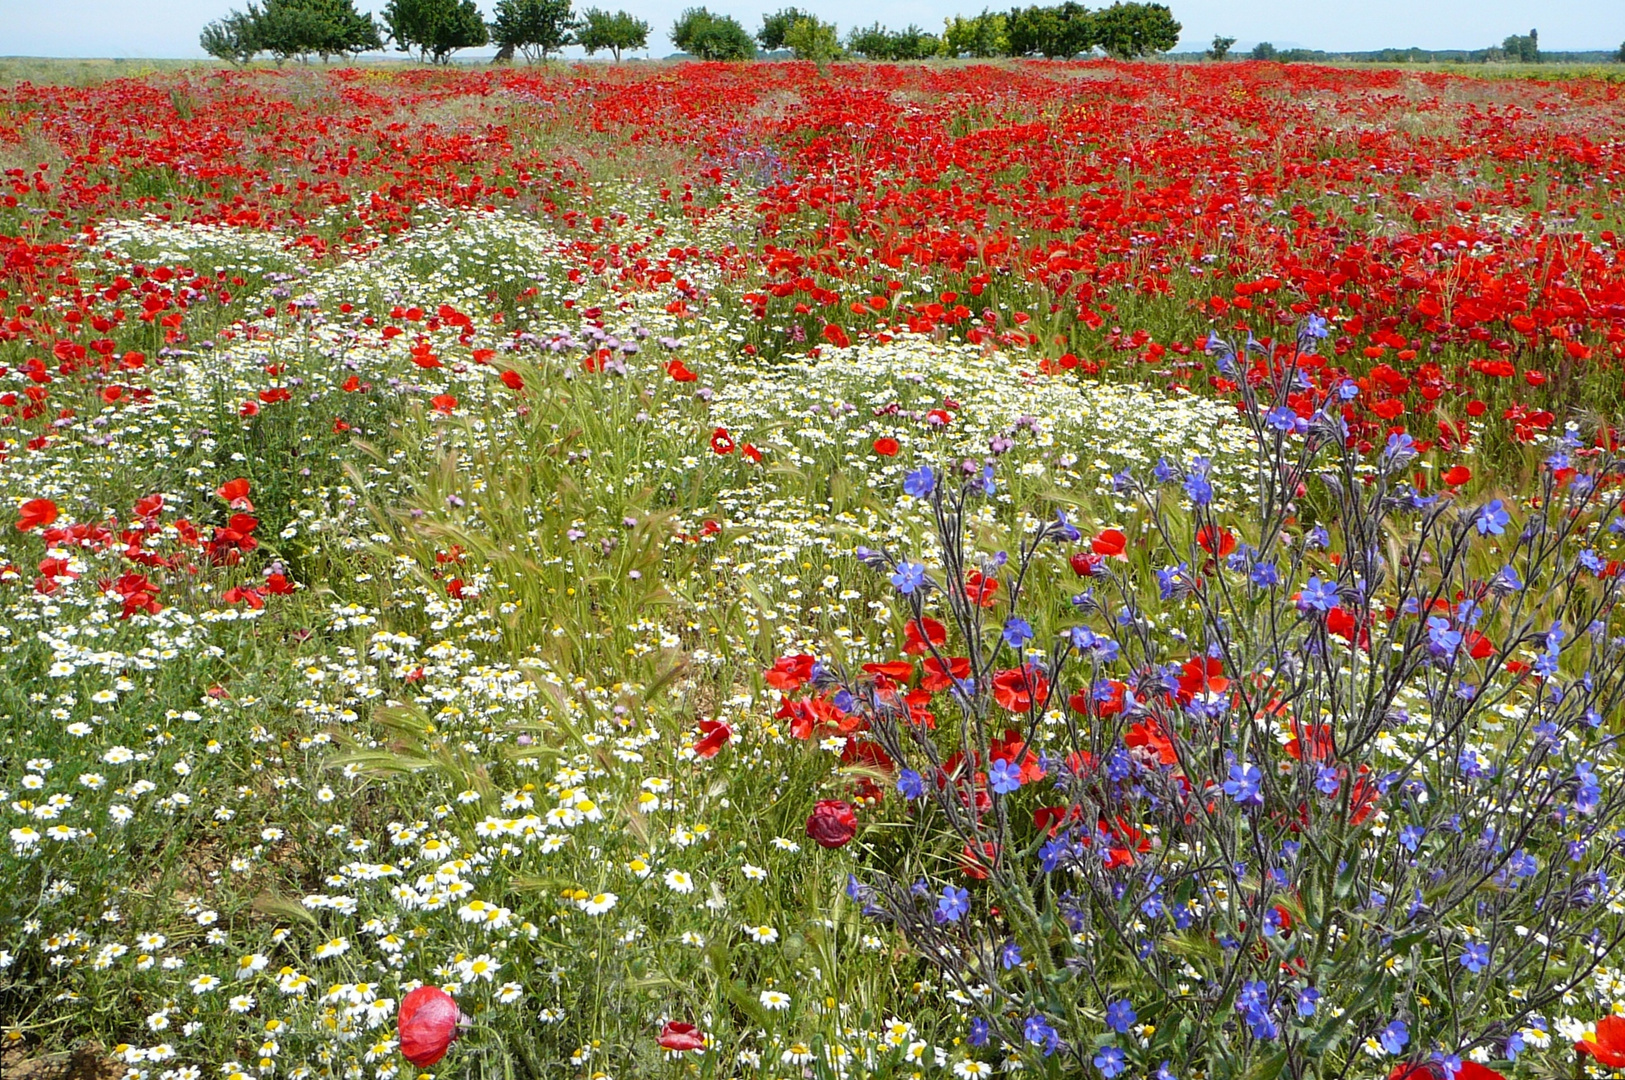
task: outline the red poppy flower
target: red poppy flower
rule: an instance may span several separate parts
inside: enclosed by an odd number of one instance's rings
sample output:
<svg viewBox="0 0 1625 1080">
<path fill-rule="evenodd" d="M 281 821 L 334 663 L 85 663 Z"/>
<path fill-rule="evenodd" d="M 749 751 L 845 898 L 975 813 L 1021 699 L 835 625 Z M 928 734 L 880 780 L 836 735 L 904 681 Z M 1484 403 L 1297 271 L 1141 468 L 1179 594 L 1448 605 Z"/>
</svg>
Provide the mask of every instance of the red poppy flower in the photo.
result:
<svg viewBox="0 0 1625 1080">
<path fill-rule="evenodd" d="M 58 518 L 59 510 L 55 503 L 48 499 L 34 499 L 23 503 L 20 508 L 16 528 L 20 531 L 27 531 L 52 524 Z"/>
<path fill-rule="evenodd" d="M 1022 668 L 1004 670 L 996 673 L 993 679 L 994 696 L 997 703 L 1009 711 L 1023 713 L 1032 711 L 1036 702 L 1044 700 L 1048 694 L 1049 686 L 1046 675 L 1035 665 L 1029 664 Z"/>
<path fill-rule="evenodd" d="M 1204 526 L 1196 533 L 1196 543 L 1205 551 L 1218 558 L 1225 557 L 1235 550 L 1237 542 L 1233 533 L 1228 528 Z"/>
<path fill-rule="evenodd" d="M 794 691 L 806 683 L 812 676 L 815 657 L 805 654 L 778 658 L 771 669 L 764 674 L 764 680 L 768 686 L 783 691 Z"/>
<path fill-rule="evenodd" d="M 1178 755 L 1169 737 L 1157 719 L 1153 717 L 1131 726 L 1124 738 L 1125 745 L 1132 751 L 1137 749 L 1160 765 L 1173 765 L 1178 763 Z"/>
<path fill-rule="evenodd" d="M 421 1068 L 435 1065 L 442 1059 L 450 1045 L 457 1037 L 462 1016 L 453 998 L 437 986 L 421 986 L 408 993 L 401 1002 L 398 1015 L 398 1029 L 401 1053 L 414 1065 Z"/>
<path fill-rule="evenodd" d="M 658 1045 L 665 1049 L 680 1052 L 702 1050 L 705 1046 L 705 1037 L 694 1025 L 675 1021 L 668 1021 L 663 1027 L 658 1040 Z"/>
<path fill-rule="evenodd" d="M 1460 486 L 1470 481 L 1473 475 L 1470 469 L 1465 466 L 1458 465 L 1451 468 L 1444 473 L 1443 478 L 1446 484 L 1452 486 Z"/>
<path fill-rule="evenodd" d="M 943 624 L 933 619 L 923 617 L 917 620 L 912 620 L 905 626 L 905 642 L 901 652 L 910 655 L 919 655 L 930 652 L 929 646 L 941 647 L 946 641 L 946 632 Z"/>
<path fill-rule="evenodd" d="M 1094 554 L 1109 557 L 1123 554 L 1126 548 L 1126 536 L 1120 529 L 1110 528 L 1103 531 L 1091 541 L 1091 549 Z"/>
<path fill-rule="evenodd" d="M 923 662 L 924 673 L 920 685 L 923 690 L 934 692 L 946 689 L 955 681 L 968 679 L 970 674 L 969 659 L 965 657 L 947 657 L 947 668 L 935 657 L 927 657 Z"/>
<path fill-rule="evenodd" d="M 1397 1065 L 1390 1073 L 1388 1080 L 1446 1080 L 1442 1066 L 1435 1062 L 1421 1062 Z M 1452 1080 L 1504 1080 L 1501 1074 L 1468 1059 L 1462 1058 L 1459 1067 Z"/>
<path fill-rule="evenodd" d="M 1069 562 L 1075 574 L 1080 577 L 1091 577 L 1100 572 L 1105 558 L 1098 554 L 1080 551 L 1070 555 Z"/>
<path fill-rule="evenodd" d="M 454 395 L 442 394 L 431 397 L 431 404 L 436 411 L 445 414 L 450 414 L 457 406 L 458 400 Z"/>
<path fill-rule="evenodd" d="M 688 369 L 681 359 L 675 359 L 666 364 L 666 373 L 675 381 L 681 383 L 693 382 L 698 378 L 697 374 Z"/>
<path fill-rule="evenodd" d="M 735 443 L 726 428 L 719 427 L 714 430 L 710 440 L 711 449 L 718 455 L 727 455 L 735 449 Z"/>
<path fill-rule="evenodd" d="M 1604 1067 L 1612 1069 L 1625 1068 L 1625 1018 L 1609 1014 L 1596 1023 L 1596 1036 L 1594 1040 L 1581 1039 L 1574 1044 L 1578 1053 L 1591 1057 Z"/>
<path fill-rule="evenodd" d="M 895 456 L 899 451 L 900 445 L 896 439 L 889 437 L 881 437 L 873 441 L 873 452 L 880 456 L 887 457 Z"/>
<path fill-rule="evenodd" d="M 226 483 L 217 488 L 216 495 L 228 503 L 231 508 L 252 512 L 254 504 L 249 500 L 250 482 L 245 478 L 237 478 Z"/>
<path fill-rule="evenodd" d="M 522 376 L 515 370 L 510 369 L 503 372 L 501 376 L 501 380 L 505 386 L 512 390 L 518 391 L 523 389 L 525 384 Z"/>
<path fill-rule="evenodd" d="M 702 737 L 693 745 L 696 756 L 708 759 L 714 757 L 732 736 L 732 729 L 724 722 L 713 720 L 701 720 L 698 725 Z"/>
<path fill-rule="evenodd" d="M 851 806 L 843 800 L 819 800 L 806 823 L 806 834 L 822 847 L 829 849 L 840 848 L 852 840 L 856 832 L 857 820 Z"/>
<path fill-rule="evenodd" d="M 996 577 L 984 576 L 979 570 L 973 570 L 968 573 L 966 580 L 966 595 L 970 601 L 984 608 L 992 607 L 995 603 L 999 582 Z"/>
</svg>

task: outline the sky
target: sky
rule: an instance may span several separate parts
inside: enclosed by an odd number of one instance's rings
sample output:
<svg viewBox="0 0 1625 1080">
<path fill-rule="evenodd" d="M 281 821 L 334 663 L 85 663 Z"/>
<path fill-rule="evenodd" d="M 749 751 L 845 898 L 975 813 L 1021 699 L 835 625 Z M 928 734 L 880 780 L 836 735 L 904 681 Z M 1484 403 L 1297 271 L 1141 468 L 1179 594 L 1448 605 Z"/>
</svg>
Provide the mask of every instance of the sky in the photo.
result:
<svg viewBox="0 0 1625 1080">
<path fill-rule="evenodd" d="M 1165 0 L 1183 25 L 1180 50 L 1204 49 L 1216 33 L 1237 39 L 1241 50 L 1265 39 L 1279 46 L 1344 51 L 1416 46 L 1426 49 L 1481 48 L 1535 27 L 1545 50 L 1617 49 L 1625 39 L 1625 0 Z M 197 35 L 203 24 L 245 4 L 246 0 L 0 0 L 0 56 L 104 57 L 151 59 L 201 57 Z M 852 26 L 877 21 L 896 29 L 911 23 L 939 33 L 945 14 L 975 14 L 983 5 L 1008 9 L 1016 0 L 801 0 L 799 5 L 838 25 L 843 35 Z M 702 3 L 715 12 L 733 15 L 754 32 L 763 14 L 792 0 L 577 0 L 577 6 L 625 7 L 653 27 L 648 55 L 658 57 L 673 51 L 666 33 L 681 8 Z M 387 0 L 356 0 L 358 9 L 380 11 Z M 497 0 L 477 0 L 488 17 Z M 1088 7 L 1104 6 L 1104 0 L 1084 0 Z"/>
</svg>

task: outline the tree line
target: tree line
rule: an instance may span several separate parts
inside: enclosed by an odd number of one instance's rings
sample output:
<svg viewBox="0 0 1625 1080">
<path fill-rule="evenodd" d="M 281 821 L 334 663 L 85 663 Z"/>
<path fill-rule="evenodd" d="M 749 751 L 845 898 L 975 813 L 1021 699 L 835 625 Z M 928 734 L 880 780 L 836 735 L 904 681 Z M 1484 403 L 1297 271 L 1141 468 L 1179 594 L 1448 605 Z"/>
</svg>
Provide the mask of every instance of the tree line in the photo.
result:
<svg viewBox="0 0 1625 1080">
<path fill-rule="evenodd" d="M 947 18 L 940 36 L 912 24 L 896 31 L 877 24 L 852 29 L 842 41 L 836 26 L 807 11 L 789 7 L 763 17 L 763 27 L 753 36 L 732 16 L 716 15 L 701 7 L 684 10 L 673 29 L 672 41 L 686 53 L 707 60 L 736 60 L 754 57 L 758 45 L 767 51 L 788 50 L 795 58 L 824 62 L 853 55 L 872 60 L 905 61 L 939 57 L 1075 57 L 1099 51 L 1122 60 L 1168 50 L 1176 44 L 1182 27 L 1165 4 L 1122 1 L 1094 11 L 1070 0 L 1051 6 L 1034 5 Z"/>
<path fill-rule="evenodd" d="M 445 63 L 456 50 L 497 44 L 499 59 L 542 60 L 570 45 L 582 46 L 590 55 L 607 50 L 618 62 L 625 51 L 648 47 L 649 24 L 627 12 L 587 8 L 577 17 L 570 0 L 498 0 L 489 24 L 472 0 L 389 0 L 378 20 L 357 11 L 352 0 L 264 0 L 206 25 L 199 39 L 204 51 L 219 59 L 243 64 L 265 53 L 280 61 L 317 56 L 324 59 L 383 49 L 386 41 L 425 60 Z M 705 60 L 742 60 L 780 51 L 822 64 L 851 55 L 890 62 L 940 57 L 1074 57 L 1098 51 L 1121 60 L 1166 51 L 1176 44 L 1181 26 L 1164 3 L 1121 2 L 1093 11 L 1071 0 L 1052 6 L 1034 5 L 948 18 L 940 35 L 912 25 L 897 31 L 876 24 L 852 29 L 842 41 L 836 25 L 792 6 L 764 16 L 762 28 L 752 35 L 737 19 L 698 7 L 683 10 L 671 32 L 672 42 L 686 54 Z"/>
<path fill-rule="evenodd" d="M 380 50 L 388 40 L 401 52 L 417 53 L 422 60 L 445 63 L 456 50 L 497 44 L 499 61 L 520 55 L 529 60 L 542 60 L 570 45 L 581 45 L 590 55 L 607 50 L 618 62 L 625 51 L 647 47 L 650 24 L 625 11 L 585 8 L 578 18 L 570 0 L 497 0 L 493 19 L 487 24 L 473 0 L 389 0 L 378 20 L 357 11 L 352 0 L 266 0 L 204 26 L 199 43 L 210 56 L 240 65 L 266 53 L 280 61 L 318 56 L 323 59 Z"/>
</svg>

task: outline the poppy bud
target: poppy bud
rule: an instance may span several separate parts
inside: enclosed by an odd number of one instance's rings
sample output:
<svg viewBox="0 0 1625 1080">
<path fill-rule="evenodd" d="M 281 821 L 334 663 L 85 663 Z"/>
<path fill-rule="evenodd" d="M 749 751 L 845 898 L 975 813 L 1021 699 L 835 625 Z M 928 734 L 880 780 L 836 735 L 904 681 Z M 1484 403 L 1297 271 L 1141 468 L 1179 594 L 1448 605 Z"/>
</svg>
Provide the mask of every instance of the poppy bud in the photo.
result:
<svg viewBox="0 0 1625 1080">
<path fill-rule="evenodd" d="M 833 849 L 841 847 L 851 841 L 855 835 L 857 824 L 855 815 L 850 805 L 842 800 L 819 800 L 806 824 L 806 833 L 822 847 Z"/>
<path fill-rule="evenodd" d="M 398 1018 L 398 1029 L 401 1053 L 414 1065 L 421 1068 L 435 1065 L 443 1058 L 450 1045 L 457 1037 L 461 1014 L 453 998 L 439 987 L 423 986 L 409 992 L 401 1002 Z"/>
</svg>

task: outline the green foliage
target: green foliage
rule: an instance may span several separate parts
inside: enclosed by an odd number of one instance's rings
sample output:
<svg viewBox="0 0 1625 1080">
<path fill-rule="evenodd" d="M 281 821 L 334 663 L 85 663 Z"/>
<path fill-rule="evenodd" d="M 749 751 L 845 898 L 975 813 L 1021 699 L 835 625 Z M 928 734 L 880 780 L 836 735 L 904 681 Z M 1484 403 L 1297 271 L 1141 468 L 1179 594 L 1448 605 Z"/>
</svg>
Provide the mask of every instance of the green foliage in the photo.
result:
<svg viewBox="0 0 1625 1080">
<path fill-rule="evenodd" d="M 787 35 L 796 22 L 811 15 L 795 7 L 786 7 L 774 13 L 764 15 L 762 28 L 756 33 L 756 39 L 764 50 L 771 51 L 789 47 L 787 41 Z"/>
<path fill-rule="evenodd" d="M 390 38 L 401 52 L 417 51 L 422 59 L 446 63 L 453 52 L 459 49 L 482 46 L 489 41 L 488 29 L 473 0 L 390 0 L 382 14 Z"/>
<path fill-rule="evenodd" d="M 1625 63 L 1625 43 L 1622 43 L 1617 52 L 1615 57 L 1618 62 Z"/>
<path fill-rule="evenodd" d="M 979 15 L 968 18 L 956 16 L 946 20 L 943 41 L 943 53 L 950 57 L 968 56 L 976 58 L 984 58 L 1010 55 L 1011 49 L 1007 27 L 1007 17 L 1002 13 L 993 13 L 986 9 Z"/>
<path fill-rule="evenodd" d="M 1278 50 L 1272 43 L 1266 41 L 1257 43 L 1249 54 L 1252 60 L 1273 60 L 1277 58 Z"/>
<path fill-rule="evenodd" d="M 253 21 L 250 16 L 241 12 L 233 11 L 224 18 L 207 24 L 200 34 L 200 45 L 207 54 L 220 60 L 240 65 L 249 62 L 259 49 L 255 44 Z"/>
<path fill-rule="evenodd" d="M 570 0 L 498 0 L 489 36 L 509 55 L 518 50 L 529 61 L 546 60 L 550 53 L 560 50 L 573 42 L 572 32 L 576 27 Z"/>
<path fill-rule="evenodd" d="M 871 60 L 886 61 L 906 61 L 926 59 L 941 54 L 941 42 L 937 37 L 912 24 L 900 31 L 889 31 L 878 23 L 866 28 L 854 28 L 847 37 L 847 50 Z"/>
<path fill-rule="evenodd" d="M 755 57 L 755 46 L 751 37 L 737 20 L 730 16 L 716 15 L 701 7 L 685 9 L 680 15 L 671 32 L 671 39 L 678 48 L 702 60 L 743 60 Z"/>
<path fill-rule="evenodd" d="M 1032 6 L 1012 9 L 1007 18 L 1007 34 L 1012 54 L 1019 56 L 1041 55 L 1050 58 L 1064 58 L 1088 51 L 1091 46 L 1093 30 L 1092 18 L 1087 9 L 1071 0 L 1057 6 L 1049 7 Z"/>
<path fill-rule="evenodd" d="M 1511 35 L 1504 40 L 1501 47 L 1505 59 L 1525 63 L 1538 63 L 1541 59 L 1538 44 L 1538 30 L 1532 29 L 1528 35 Z"/>
<path fill-rule="evenodd" d="M 591 55 L 601 50 L 609 50 L 618 63 L 624 50 L 646 48 L 650 28 L 648 23 L 623 10 L 612 13 L 601 9 L 591 8 L 585 10 L 575 32 L 575 41 Z"/>
<path fill-rule="evenodd" d="M 1206 53 L 1208 59 L 1219 61 L 1227 59 L 1230 50 L 1236 42 L 1235 37 L 1228 37 L 1216 34 L 1213 39 L 1212 44 Z"/>
<path fill-rule="evenodd" d="M 1166 5 L 1154 3 L 1115 3 L 1110 7 L 1094 13 L 1092 42 L 1113 58 L 1128 59 L 1169 50 L 1177 43 L 1182 27 Z"/>
<path fill-rule="evenodd" d="M 794 23 L 786 33 L 784 43 L 798 60 L 810 60 L 818 64 L 821 68 L 840 56 L 842 52 L 836 25 L 826 23 L 812 16 L 805 16 Z"/>
<path fill-rule="evenodd" d="M 200 35 L 200 44 L 210 55 L 235 63 L 245 63 L 261 52 L 268 52 L 280 61 L 317 55 L 325 60 L 333 56 L 357 53 L 384 47 L 378 27 L 371 17 L 357 11 L 352 0 L 267 0 L 263 8 L 251 3 L 246 13 L 233 11 L 224 19 L 208 24 Z"/>
</svg>

